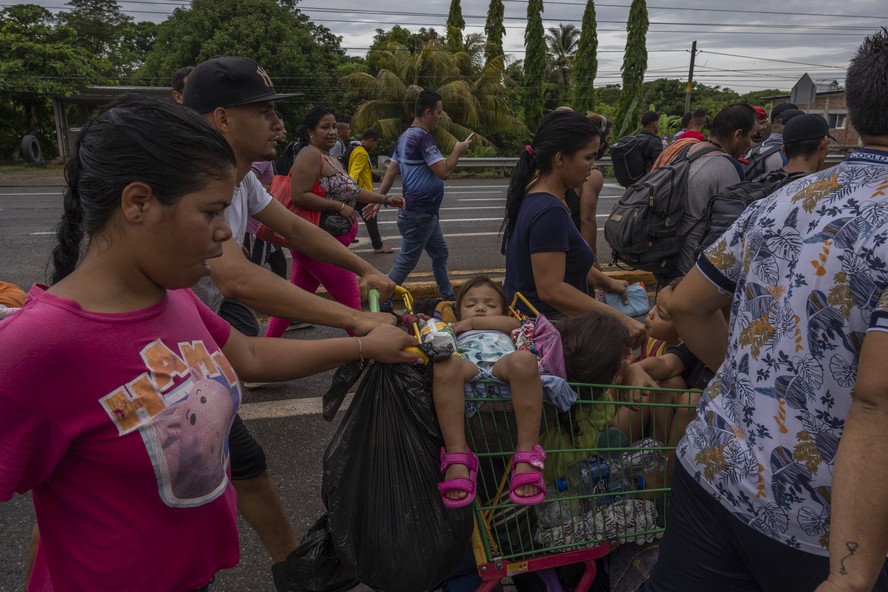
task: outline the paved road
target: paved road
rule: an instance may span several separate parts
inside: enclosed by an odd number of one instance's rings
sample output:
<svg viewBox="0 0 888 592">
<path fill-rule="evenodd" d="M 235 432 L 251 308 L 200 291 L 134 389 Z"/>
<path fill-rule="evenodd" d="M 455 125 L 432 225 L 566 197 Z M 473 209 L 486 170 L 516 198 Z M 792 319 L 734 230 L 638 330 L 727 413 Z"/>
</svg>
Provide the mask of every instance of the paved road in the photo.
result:
<svg viewBox="0 0 888 592">
<path fill-rule="evenodd" d="M 320 495 L 322 454 L 339 422 L 325 423 L 320 415 L 320 397 L 329 384 L 330 372 L 312 377 L 246 392 L 242 415 L 253 433 L 266 449 L 271 473 L 288 515 L 297 533 L 303 533 L 323 511 Z M 505 200 L 507 179 L 465 180 L 448 181 L 442 216 L 442 226 L 451 251 L 450 266 L 452 277 L 463 277 L 483 271 L 495 276 L 502 274 L 503 259 L 499 252 L 499 232 Z M 57 187 L 0 188 L 0 278 L 28 288 L 32 283 L 45 281 L 45 270 L 53 243 L 53 229 L 62 211 L 61 189 Z M 18 496 L 7 504 L 0 505 L 0 592 L 21 590 L 21 569 L 32 520 L 29 496 Z M 212 592 L 257 591 L 272 590 L 268 559 L 252 530 L 241 521 L 242 560 L 238 567 L 219 575 Z M 395 223 L 395 212 L 383 210 L 379 224 L 386 245 L 397 247 L 401 241 Z M 388 270 L 395 255 L 374 255 L 363 229 L 360 243 L 353 248 L 383 270 Z M 599 219 L 601 224 L 621 191 L 610 179 L 601 200 Z M 338 335 L 334 330 L 317 327 L 287 334 L 290 338 L 317 339 Z M 425 255 L 410 281 L 431 279 L 430 263 Z M 599 238 L 599 249 L 605 261 L 610 259 L 604 240 Z"/>
</svg>

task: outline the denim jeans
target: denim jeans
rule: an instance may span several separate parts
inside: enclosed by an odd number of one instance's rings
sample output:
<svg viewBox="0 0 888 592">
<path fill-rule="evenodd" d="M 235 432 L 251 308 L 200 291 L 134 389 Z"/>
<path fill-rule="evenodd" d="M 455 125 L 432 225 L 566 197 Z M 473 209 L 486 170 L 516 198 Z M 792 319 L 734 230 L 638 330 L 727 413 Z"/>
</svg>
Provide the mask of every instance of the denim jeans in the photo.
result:
<svg viewBox="0 0 888 592">
<path fill-rule="evenodd" d="M 439 222 L 439 215 L 401 210 L 398 215 L 397 224 L 402 237 L 401 247 L 388 277 L 401 286 L 416 266 L 424 249 L 431 259 L 433 273 L 441 297 L 446 300 L 456 300 L 448 275 L 447 264 L 449 252 Z M 391 301 L 389 300 L 381 307 L 385 310 L 391 310 Z"/>
</svg>

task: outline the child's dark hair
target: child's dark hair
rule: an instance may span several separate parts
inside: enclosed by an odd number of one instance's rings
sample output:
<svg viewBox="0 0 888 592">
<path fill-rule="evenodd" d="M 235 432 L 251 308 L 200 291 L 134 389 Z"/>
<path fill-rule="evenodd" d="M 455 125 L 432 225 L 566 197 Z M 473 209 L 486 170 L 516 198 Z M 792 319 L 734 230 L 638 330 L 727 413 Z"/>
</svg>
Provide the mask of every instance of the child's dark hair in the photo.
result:
<svg viewBox="0 0 888 592">
<path fill-rule="evenodd" d="M 591 311 L 578 315 L 564 316 L 552 322 L 561 334 L 567 377 L 569 381 L 593 384 L 611 384 L 620 371 L 623 361 L 630 346 L 629 333 L 624 324 L 612 315 Z"/>
<path fill-rule="evenodd" d="M 174 204 L 185 195 L 202 189 L 210 180 L 221 180 L 232 174 L 236 165 L 235 155 L 225 138 L 196 112 L 168 100 L 131 93 L 114 102 L 100 115 L 86 124 L 80 134 L 73 154 L 65 168 L 67 188 L 64 198 L 64 211 L 57 229 L 57 241 L 51 260 L 53 268 L 51 283 L 56 283 L 71 273 L 78 264 L 84 237 L 101 229 L 120 205 L 122 191 L 131 183 L 144 183 L 152 188 L 157 199 L 166 204 Z"/>
<path fill-rule="evenodd" d="M 503 311 L 506 312 L 507 306 L 505 294 L 503 292 L 501 286 L 485 275 L 479 275 L 467 281 L 461 288 L 456 300 L 456 315 L 458 319 L 460 315 L 460 311 L 463 300 L 470 290 L 476 287 L 484 285 L 492 287 L 498 294 L 501 300 Z"/>
</svg>

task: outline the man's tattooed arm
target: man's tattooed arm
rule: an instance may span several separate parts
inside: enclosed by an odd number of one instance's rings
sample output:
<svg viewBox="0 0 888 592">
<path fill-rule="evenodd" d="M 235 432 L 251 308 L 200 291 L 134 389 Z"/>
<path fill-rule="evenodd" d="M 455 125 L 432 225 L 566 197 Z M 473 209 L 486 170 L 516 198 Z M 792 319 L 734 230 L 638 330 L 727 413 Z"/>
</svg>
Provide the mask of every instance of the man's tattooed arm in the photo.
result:
<svg viewBox="0 0 888 592">
<path fill-rule="evenodd" d="M 845 560 L 854 555 L 858 549 L 859 545 L 856 541 L 846 541 L 846 547 L 848 552 L 847 555 L 842 558 L 840 564 L 839 574 L 846 575 L 847 571 L 844 564 Z"/>
</svg>

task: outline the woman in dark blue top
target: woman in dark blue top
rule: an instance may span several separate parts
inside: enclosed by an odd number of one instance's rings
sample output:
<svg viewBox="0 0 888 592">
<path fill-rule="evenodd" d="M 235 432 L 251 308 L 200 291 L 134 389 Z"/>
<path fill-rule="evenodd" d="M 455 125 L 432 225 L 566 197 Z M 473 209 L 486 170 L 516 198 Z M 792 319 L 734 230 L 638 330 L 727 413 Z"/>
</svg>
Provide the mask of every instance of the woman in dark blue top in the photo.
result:
<svg viewBox="0 0 888 592">
<path fill-rule="evenodd" d="M 610 278 L 594 267 L 595 255 L 572 222 L 564 197 L 567 188 L 581 186 L 591 171 L 600 141 L 599 131 L 586 117 L 574 112 L 556 111 L 543 118 L 531 144 L 524 149 L 513 172 L 508 190 L 504 226 L 506 269 L 504 290 L 509 300 L 519 291 L 542 313 L 548 315 L 579 313 L 590 310 L 596 310 L 619 317 L 629 330 L 634 342 L 639 342 L 644 334 L 644 326 L 585 293 L 586 285 L 625 295 L 627 282 Z"/>
</svg>

